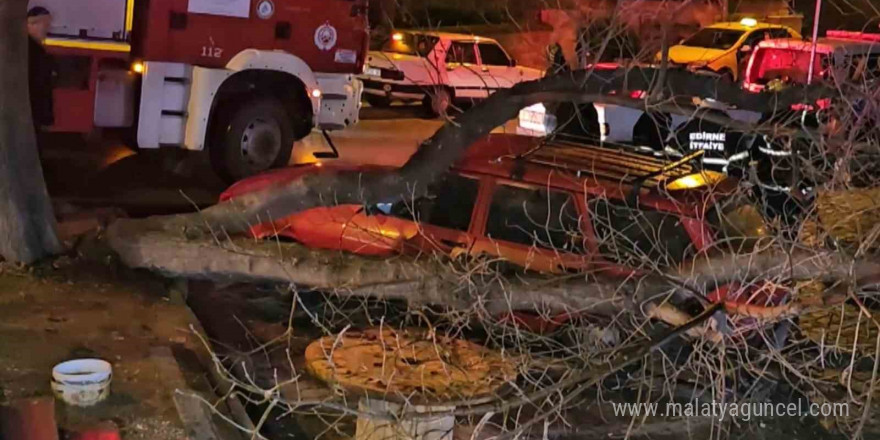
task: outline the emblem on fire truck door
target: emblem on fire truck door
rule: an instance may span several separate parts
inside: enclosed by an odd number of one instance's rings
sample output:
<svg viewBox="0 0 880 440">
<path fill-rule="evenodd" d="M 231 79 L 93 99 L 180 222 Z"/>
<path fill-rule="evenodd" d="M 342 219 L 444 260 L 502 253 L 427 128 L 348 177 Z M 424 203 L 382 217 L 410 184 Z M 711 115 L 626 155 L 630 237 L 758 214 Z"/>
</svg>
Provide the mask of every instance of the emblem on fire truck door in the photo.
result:
<svg viewBox="0 0 880 440">
<path fill-rule="evenodd" d="M 267 19 L 271 18 L 274 14 L 275 8 L 274 3 L 270 0 L 263 0 L 258 4 L 256 12 L 259 18 L 263 19 Z"/>
<path fill-rule="evenodd" d="M 315 32 L 314 39 L 315 45 L 321 50 L 325 51 L 329 50 L 335 46 L 337 39 L 337 32 L 335 28 L 327 22 L 317 28 Z"/>
</svg>

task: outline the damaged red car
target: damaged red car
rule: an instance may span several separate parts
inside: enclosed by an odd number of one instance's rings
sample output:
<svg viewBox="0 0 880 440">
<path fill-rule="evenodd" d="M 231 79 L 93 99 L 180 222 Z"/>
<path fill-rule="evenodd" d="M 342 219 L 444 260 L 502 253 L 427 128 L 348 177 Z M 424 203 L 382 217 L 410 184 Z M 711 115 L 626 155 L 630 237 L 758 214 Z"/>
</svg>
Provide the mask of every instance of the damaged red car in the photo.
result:
<svg viewBox="0 0 880 440">
<path fill-rule="evenodd" d="M 366 255 L 384 255 L 435 252 L 456 256 L 488 257 L 508 262 L 530 270 L 552 273 L 601 269 L 624 275 L 640 268 L 672 266 L 711 246 L 720 235 L 751 236 L 764 234 L 759 213 L 748 211 L 749 205 L 728 203 L 737 184 L 720 173 L 699 170 L 694 156 L 671 162 L 618 148 L 611 149 L 557 140 L 549 142 L 529 137 L 494 134 L 473 145 L 445 176 L 430 186 L 428 196 L 368 206 L 344 205 L 314 208 L 253 227 L 252 234 L 257 238 L 284 237 L 314 248 L 335 249 Z M 242 181 L 223 192 L 222 200 L 288 182 L 324 168 L 351 170 L 359 168 L 339 164 L 302 166 L 276 171 Z M 714 208 L 739 211 L 730 222 Z"/>
</svg>

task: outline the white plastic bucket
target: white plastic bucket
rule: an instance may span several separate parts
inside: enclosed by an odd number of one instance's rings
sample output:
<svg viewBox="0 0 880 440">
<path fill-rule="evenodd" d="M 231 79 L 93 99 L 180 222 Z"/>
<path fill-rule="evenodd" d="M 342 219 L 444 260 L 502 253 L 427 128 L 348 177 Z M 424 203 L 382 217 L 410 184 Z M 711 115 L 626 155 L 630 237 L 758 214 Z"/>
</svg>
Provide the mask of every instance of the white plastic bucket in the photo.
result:
<svg viewBox="0 0 880 440">
<path fill-rule="evenodd" d="M 60 363 L 53 368 L 51 386 L 56 396 L 68 404 L 76 406 L 91 406 L 105 399 L 109 394 L 110 384 L 112 377 L 112 367 L 110 363 L 99 359 L 78 359 Z"/>
</svg>

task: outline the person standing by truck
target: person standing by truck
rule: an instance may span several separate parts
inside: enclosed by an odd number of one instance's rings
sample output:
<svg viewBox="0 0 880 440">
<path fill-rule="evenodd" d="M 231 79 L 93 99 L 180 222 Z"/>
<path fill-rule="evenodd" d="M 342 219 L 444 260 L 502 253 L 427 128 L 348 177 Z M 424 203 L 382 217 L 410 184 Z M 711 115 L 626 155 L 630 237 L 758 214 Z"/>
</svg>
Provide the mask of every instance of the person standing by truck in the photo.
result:
<svg viewBox="0 0 880 440">
<path fill-rule="evenodd" d="M 37 6 L 30 9 L 27 14 L 27 29 L 29 36 L 28 60 L 29 64 L 29 93 L 33 122 L 38 134 L 54 123 L 53 89 L 54 61 L 42 45 L 47 36 L 52 22 L 52 17 L 49 11 L 43 7 Z"/>
</svg>

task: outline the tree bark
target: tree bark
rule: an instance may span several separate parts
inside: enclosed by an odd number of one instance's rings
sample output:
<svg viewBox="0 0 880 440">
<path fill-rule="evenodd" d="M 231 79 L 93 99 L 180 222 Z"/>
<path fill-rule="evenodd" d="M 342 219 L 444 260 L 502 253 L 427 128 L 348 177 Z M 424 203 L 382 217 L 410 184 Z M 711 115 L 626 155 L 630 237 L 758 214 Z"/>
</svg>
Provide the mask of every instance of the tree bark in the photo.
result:
<svg viewBox="0 0 880 440">
<path fill-rule="evenodd" d="M 26 12 L 27 0 L 3 0 L 0 4 L 0 91 L 0 256 L 9 261 L 28 263 L 61 251 L 61 246 L 55 231 L 55 219 L 43 176 L 40 160 L 38 155 L 28 95 Z"/>
</svg>

